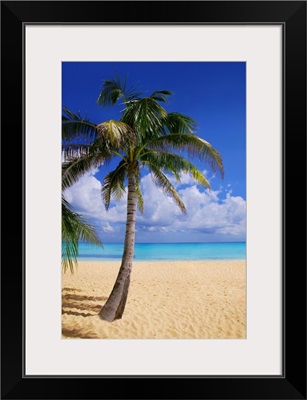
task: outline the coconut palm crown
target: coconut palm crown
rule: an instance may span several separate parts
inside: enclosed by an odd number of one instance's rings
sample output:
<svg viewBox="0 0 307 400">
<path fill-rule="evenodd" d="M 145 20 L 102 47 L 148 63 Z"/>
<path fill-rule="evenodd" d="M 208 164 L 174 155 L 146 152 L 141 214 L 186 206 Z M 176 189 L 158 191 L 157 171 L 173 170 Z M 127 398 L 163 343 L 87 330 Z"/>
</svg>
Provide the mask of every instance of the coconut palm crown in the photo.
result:
<svg viewBox="0 0 307 400">
<path fill-rule="evenodd" d="M 66 161 L 63 165 L 63 177 L 70 184 L 76 182 L 85 172 L 94 167 L 99 167 L 109 160 L 116 158 L 120 161 L 113 171 L 106 174 L 102 183 L 101 193 L 106 209 L 108 209 L 112 198 L 119 199 L 127 192 L 127 214 L 125 240 L 121 266 L 111 294 L 99 313 L 101 318 L 108 321 L 113 321 L 122 317 L 127 299 L 134 253 L 136 214 L 138 209 L 143 213 L 144 207 L 140 183 L 141 179 L 141 169 L 145 168 L 150 171 L 153 181 L 166 195 L 171 197 L 183 213 L 188 212 L 180 196 L 171 182 L 168 174 L 172 174 L 180 182 L 180 172 L 190 173 L 198 184 L 206 188 L 211 188 L 209 182 L 201 171 L 192 163 L 193 159 L 198 159 L 211 167 L 212 171 L 219 171 L 223 177 L 223 166 L 220 154 L 206 141 L 196 135 L 196 122 L 188 116 L 174 112 L 168 113 L 162 104 L 167 102 L 171 92 L 167 90 L 158 90 L 147 96 L 137 92 L 132 88 L 127 88 L 127 84 L 119 79 L 104 80 L 97 102 L 101 106 L 109 106 L 121 101 L 124 107 L 118 120 L 110 120 L 97 124 L 92 123 L 88 118 L 82 118 L 80 114 L 75 114 L 68 109 L 64 107 L 62 128 L 63 140 L 66 140 L 65 151 Z M 87 136 L 88 144 L 76 144 L 75 138 Z"/>
</svg>

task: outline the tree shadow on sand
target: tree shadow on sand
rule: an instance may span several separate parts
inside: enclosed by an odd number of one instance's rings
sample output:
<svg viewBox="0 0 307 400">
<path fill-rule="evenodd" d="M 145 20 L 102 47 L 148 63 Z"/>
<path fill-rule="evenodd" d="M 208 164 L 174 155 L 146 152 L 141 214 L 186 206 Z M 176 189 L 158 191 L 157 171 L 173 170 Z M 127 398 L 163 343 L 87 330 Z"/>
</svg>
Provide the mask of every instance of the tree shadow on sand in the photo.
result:
<svg viewBox="0 0 307 400">
<path fill-rule="evenodd" d="M 83 290 L 71 288 L 63 288 L 62 293 L 62 314 L 72 315 L 86 317 L 97 315 L 101 308 L 102 308 L 103 304 L 96 302 L 99 301 L 103 301 L 107 300 L 107 297 L 101 296 L 90 296 L 81 294 Z M 76 292 L 81 293 L 79 294 L 74 294 L 70 292 Z M 81 311 L 88 311 L 87 313 Z M 70 310 L 74 308 L 74 311 Z M 81 310 L 79 311 L 75 310 Z"/>
<path fill-rule="evenodd" d="M 65 288 L 62 288 L 63 293 L 64 291 L 69 292 L 82 292 L 82 290 L 80 289 L 71 288 L 67 287 L 63 287 Z"/>
</svg>

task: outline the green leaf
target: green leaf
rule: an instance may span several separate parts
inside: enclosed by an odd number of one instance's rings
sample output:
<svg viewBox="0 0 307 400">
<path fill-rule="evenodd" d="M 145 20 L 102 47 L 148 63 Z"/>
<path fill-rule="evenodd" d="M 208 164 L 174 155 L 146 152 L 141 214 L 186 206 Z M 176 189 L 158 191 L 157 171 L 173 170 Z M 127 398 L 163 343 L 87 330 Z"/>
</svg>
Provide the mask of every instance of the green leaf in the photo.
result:
<svg viewBox="0 0 307 400">
<path fill-rule="evenodd" d="M 77 265 L 77 261 L 79 240 L 85 241 L 102 247 L 101 241 L 93 225 L 89 224 L 81 215 L 73 211 L 72 207 L 62 195 L 62 266 L 65 273 L 68 267 L 72 273 Z"/>
<path fill-rule="evenodd" d="M 187 152 L 188 155 L 193 158 L 196 157 L 203 161 L 207 162 L 215 173 L 218 170 L 223 178 L 224 174 L 222 159 L 218 151 L 213 148 L 210 143 L 209 143 L 203 139 L 191 134 L 170 134 L 168 135 L 162 136 L 149 142 L 146 147 L 150 149 L 154 149 L 160 151 L 176 151 Z"/>
<path fill-rule="evenodd" d="M 165 133 L 171 133 L 190 134 L 194 134 L 196 131 L 196 122 L 191 118 L 185 115 L 180 113 L 173 112 L 167 114 L 163 121 L 164 126 L 167 128 L 164 132 Z"/>
<path fill-rule="evenodd" d="M 150 98 L 151 98 L 157 101 L 166 103 L 168 102 L 168 98 L 171 94 L 172 96 L 172 92 L 167 90 L 159 90 L 161 91 L 156 91 L 151 94 Z"/>
<path fill-rule="evenodd" d="M 94 123 L 90 122 L 88 118 L 82 118 L 80 114 L 75 114 L 67 108 L 65 106 L 63 110 L 62 123 L 62 139 L 68 141 L 74 140 L 81 137 L 85 138 L 89 141 L 93 140 L 96 136 L 96 126 Z"/>
<path fill-rule="evenodd" d="M 108 80 L 104 80 L 102 85 L 102 89 L 98 97 L 97 102 L 98 106 L 110 106 L 116 104 L 121 98 L 125 102 L 130 101 L 138 97 L 141 93 L 137 93 L 135 86 L 127 87 L 127 79 L 121 78 L 117 76 L 115 78 Z"/>
<path fill-rule="evenodd" d="M 140 156 L 140 160 L 145 163 L 149 163 L 155 165 L 160 169 L 173 173 L 176 179 L 180 181 L 179 173 L 182 172 L 186 173 L 190 173 L 197 183 L 205 187 L 210 188 L 210 183 L 199 169 L 195 166 L 188 160 L 181 156 L 173 153 L 163 151 L 149 150 Z"/>
<path fill-rule="evenodd" d="M 106 141 L 108 143 L 113 147 L 118 148 L 122 147 L 126 148 L 127 144 L 132 144 L 136 142 L 136 138 L 135 134 L 133 130 L 127 123 L 120 121 L 112 120 L 107 121 L 97 125 L 97 131 L 99 136 L 103 137 Z"/>
<path fill-rule="evenodd" d="M 147 163 L 152 173 L 153 180 L 155 184 L 163 190 L 163 192 L 171 196 L 171 197 L 175 202 L 180 209 L 182 213 L 186 214 L 187 211 L 183 202 L 179 195 L 169 180 L 162 171 L 153 164 L 149 162 Z"/>
<path fill-rule="evenodd" d="M 136 187 L 137 204 L 139 211 L 143 214 L 144 212 L 144 202 L 142 193 L 140 184 L 139 180 L 138 182 L 137 180 Z"/>
<path fill-rule="evenodd" d="M 144 202 L 142 193 L 141 188 L 140 182 L 141 180 L 140 167 L 139 163 L 137 163 L 136 172 L 136 190 L 137 202 L 137 206 L 139 210 L 143 215 L 144 212 Z"/>
<path fill-rule="evenodd" d="M 155 138 L 159 135 L 163 125 L 162 124 L 163 118 L 165 118 L 167 114 L 165 109 L 154 99 L 149 97 L 138 99 L 130 102 L 126 104 L 126 108 L 123 113 L 122 120 L 132 127 L 139 139 L 139 143 L 143 141 L 145 137 Z"/>
<path fill-rule="evenodd" d="M 101 154 L 96 154 L 90 155 L 86 154 L 88 155 L 84 155 L 70 159 L 70 161 L 62 163 L 62 191 L 69 187 L 75 183 L 87 172 L 91 169 L 94 168 L 100 167 L 103 163 L 105 159 Z"/>
<path fill-rule="evenodd" d="M 112 194 L 117 200 L 123 197 L 125 190 L 124 181 L 126 173 L 126 168 L 127 164 L 126 161 L 122 160 L 114 171 L 108 173 L 104 179 L 101 191 L 102 198 L 106 208 L 108 210 L 110 203 Z"/>
</svg>

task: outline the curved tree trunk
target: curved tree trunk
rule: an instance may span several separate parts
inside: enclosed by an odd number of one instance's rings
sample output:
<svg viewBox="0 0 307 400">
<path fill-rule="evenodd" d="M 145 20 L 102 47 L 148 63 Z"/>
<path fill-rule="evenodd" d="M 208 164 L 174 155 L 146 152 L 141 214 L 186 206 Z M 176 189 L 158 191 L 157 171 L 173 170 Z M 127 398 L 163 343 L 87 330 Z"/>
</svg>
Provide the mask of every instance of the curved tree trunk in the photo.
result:
<svg viewBox="0 0 307 400">
<path fill-rule="evenodd" d="M 99 313 L 99 316 L 103 319 L 111 322 L 122 317 L 126 304 L 130 282 L 130 277 L 132 266 L 134 252 L 135 236 L 136 210 L 137 206 L 136 189 L 136 179 L 134 171 L 131 169 L 128 173 L 128 188 L 127 211 L 127 217 L 125 239 L 123 257 L 121 266 L 115 283 L 112 291 L 107 301 Z"/>
</svg>

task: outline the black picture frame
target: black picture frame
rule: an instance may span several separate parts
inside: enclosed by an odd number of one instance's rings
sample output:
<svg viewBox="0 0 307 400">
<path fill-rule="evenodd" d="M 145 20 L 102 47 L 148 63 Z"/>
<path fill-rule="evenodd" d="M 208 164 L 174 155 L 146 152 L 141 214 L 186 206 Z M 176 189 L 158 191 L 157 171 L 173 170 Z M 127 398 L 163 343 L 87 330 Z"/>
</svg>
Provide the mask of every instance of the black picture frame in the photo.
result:
<svg viewBox="0 0 307 400">
<path fill-rule="evenodd" d="M 161 2 L 143 1 L 132 2 L 128 1 L 1 1 L 1 80 L 2 94 L 1 117 L 1 165 L 2 191 L 1 212 L 2 218 L 1 287 L 2 291 L 1 336 L 1 395 L 3 399 L 166 399 L 306 399 L 306 1 L 165 1 Z M 201 376 L 183 377 L 179 376 L 153 377 L 140 376 L 110 377 L 47 376 L 33 377 L 23 375 L 24 357 L 24 256 L 24 228 L 25 187 L 24 156 L 23 63 L 24 59 L 23 30 L 26 23 L 128 24 L 282 24 L 284 34 L 284 81 L 283 85 L 284 101 L 283 148 L 283 287 L 283 374 L 279 376 Z"/>
</svg>

